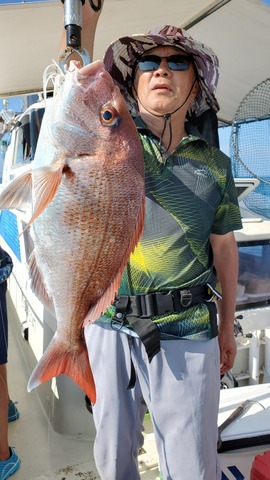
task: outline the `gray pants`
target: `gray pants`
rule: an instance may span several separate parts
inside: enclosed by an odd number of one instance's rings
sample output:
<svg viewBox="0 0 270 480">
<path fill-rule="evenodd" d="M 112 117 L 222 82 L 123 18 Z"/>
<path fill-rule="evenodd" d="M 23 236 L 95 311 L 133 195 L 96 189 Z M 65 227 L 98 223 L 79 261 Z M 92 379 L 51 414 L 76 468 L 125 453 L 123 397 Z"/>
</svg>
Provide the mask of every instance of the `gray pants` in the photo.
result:
<svg viewBox="0 0 270 480">
<path fill-rule="evenodd" d="M 139 480 L 137 453 L 143 443 L 142 424 L 147 407 L 152 420 L 163 480 L 220 480 L 221 474 L 217 451 L 217 419 L 220 384 L 220 369 L 218 339 L 207 341 L 172 340 L 161 341 L 161 350 L 149 364 L 144 347 L 139 339 L 122 332 L 117 332 L 106 324 L 95 324 L 85 327 L 85 335 L 91 366 L 96 384 L 97 398 L 93 411 L 96 433 L 94 453 L 97 468 L 102 480 Z M 136 373 L 135 388 L 128 389 L 132 360 Z"/>
</svg>

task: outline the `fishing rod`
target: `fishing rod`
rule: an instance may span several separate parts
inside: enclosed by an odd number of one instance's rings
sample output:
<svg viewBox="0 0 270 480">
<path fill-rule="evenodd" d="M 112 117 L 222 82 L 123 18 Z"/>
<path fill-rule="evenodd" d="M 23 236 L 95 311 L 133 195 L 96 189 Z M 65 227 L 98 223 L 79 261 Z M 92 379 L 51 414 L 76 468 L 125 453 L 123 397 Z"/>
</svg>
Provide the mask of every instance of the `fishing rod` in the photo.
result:
<svg viewBox="0 0 270 480">
<path fill-rule="evenodd" d="M 63 72 L 65 71 L 65 67 L 67 59 L 74 53 L 78 54 L 82 61 L 82 65 L 90 64 L 90 55 L 86 49 L 82 48 L 81 43 L 82 17 L 82 7 L 85 3 L 85 0 L 60 0 L 64 5 L 64 25 L 66 32 L 66 48 L 60 53 L 59 60 L 59 65 Z M 101 0 L 97 0 L 97 5 L 91 0 L 90 0 L 90 4 L 94 11 L 99 11 L 101 7 Z"/>
</svg>

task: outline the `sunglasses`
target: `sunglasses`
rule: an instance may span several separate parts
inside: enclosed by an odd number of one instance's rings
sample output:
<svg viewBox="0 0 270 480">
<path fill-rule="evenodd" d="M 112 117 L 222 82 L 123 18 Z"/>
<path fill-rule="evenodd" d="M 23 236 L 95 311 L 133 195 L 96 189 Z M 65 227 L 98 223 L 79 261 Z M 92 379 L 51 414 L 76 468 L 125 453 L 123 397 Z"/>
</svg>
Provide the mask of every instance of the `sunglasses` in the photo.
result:
<svg viewBox="0 0 270 480">
<path fill-rule="evenodd" d="M 158 69 L 163 59 L 166 59 L 169 69 L 175 71 L 181 71 L 188 70 L 189 66 L 190 66 L 191 60 L 189 56 L 178 54 L 174 54 L 176 55 L 166 56 L 162 57 L 157 55 L 149 55 L 141 58 L 138 62 L 138 66 L 141 71 L 154 71 Z"/>
</svg>

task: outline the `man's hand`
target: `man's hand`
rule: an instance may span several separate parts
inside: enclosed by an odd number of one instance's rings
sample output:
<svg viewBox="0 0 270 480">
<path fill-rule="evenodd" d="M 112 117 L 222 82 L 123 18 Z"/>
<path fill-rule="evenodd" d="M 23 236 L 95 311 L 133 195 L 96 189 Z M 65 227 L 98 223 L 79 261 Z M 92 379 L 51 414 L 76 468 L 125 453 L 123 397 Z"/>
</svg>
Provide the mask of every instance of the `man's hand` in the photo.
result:
<svg viewBox="0 0 270 480">
<path fill-rule="evenodd" d="M 236 341 L 235 339 L 234 332 L 229 328 L 222 328 L 222 325 L 219 325 L 219 333 L 218 340 L 219 338 L 220 356 L 220 373 L 223 374 L 232 369 L 236 355 L 237 351 Z M 227 323 L 230 325 L 230 322 Z"/>
</svg>

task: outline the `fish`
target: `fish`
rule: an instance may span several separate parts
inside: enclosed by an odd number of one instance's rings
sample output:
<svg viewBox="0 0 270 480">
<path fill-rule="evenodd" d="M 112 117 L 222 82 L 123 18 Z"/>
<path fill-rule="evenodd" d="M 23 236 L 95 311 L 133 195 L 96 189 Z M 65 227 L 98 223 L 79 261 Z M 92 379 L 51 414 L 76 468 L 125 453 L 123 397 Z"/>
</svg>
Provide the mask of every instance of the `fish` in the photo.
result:
<svg viewBox="0 0 270 480">
<path fill-rule="evenodd" d="M 96 321 L 113 302 L 118 291 L 123 271 L 143 232 L 145 208 L 145 191 L 143 153 L 137 129 L 118 88 L 114 83 L 101 60 L 82 67 L 77 61 L 70 62 L 70 67 L 58 82 L 58 86 L 52 98 L 47 101 L 34 159 L 30 170 L 14 179 L 0 195 L 0 210 L 19 208 L 31 203 L 31 217 L 28 224 L 34 247 L 29 264 L 29 272 L 34 292 L 47 308 L 54 313 L 57 323 L 57 328 L 54 336 L 31 374 L 27 387 L 28 391 L 60 374 L 69 375 L 95 404 L 96 398 L 95 386 L 83 334 L 83 326 Z"/>
</svg>

